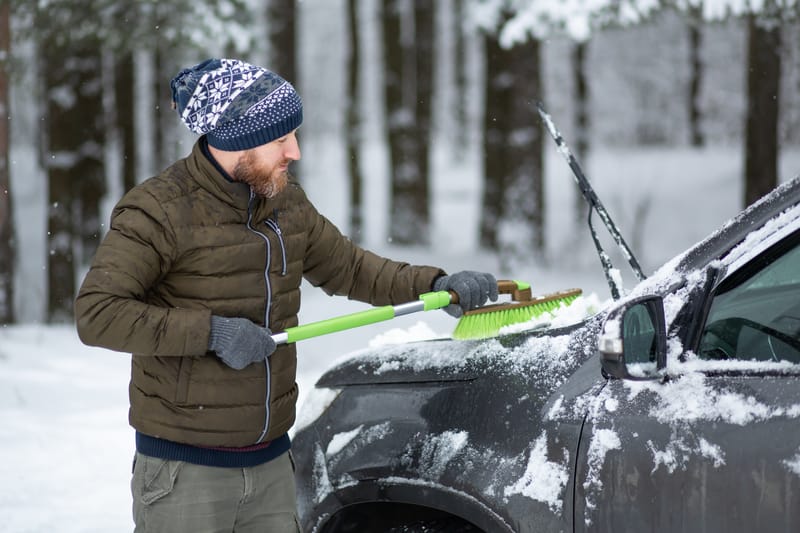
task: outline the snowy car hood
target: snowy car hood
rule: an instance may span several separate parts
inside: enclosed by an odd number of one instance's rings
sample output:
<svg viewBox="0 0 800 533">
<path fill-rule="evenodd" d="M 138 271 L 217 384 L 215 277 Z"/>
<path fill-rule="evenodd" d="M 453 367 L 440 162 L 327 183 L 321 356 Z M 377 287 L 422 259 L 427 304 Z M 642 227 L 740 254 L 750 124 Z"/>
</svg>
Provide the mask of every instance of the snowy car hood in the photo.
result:
<svg viewBox="0 0 800 533">
<path fill-rule="evenodd" d="M 570 326 L 503 335 L 489 339 L 468 341 L 448 339 L 442 339 L 366 349 L 352 354 L 324 374 L 317 383 L 317 387 L 340 387 L 350 385 L 386 383 L 415 383 L 471 380 L 485 373 L 523 373 L 527 375 L 542 375 L 563 374 L 593 354 L 596 348 L 595 327 L 589 328 L 585 321 Z M 595 317 L 590 323 L 598 322 Z"/>
<path fill-rule="evenodd" d="M 601 302 L 595 294 L 580 296 L 570 303 L 524 322 L 503 327 L 498 336 L 479 340 L 457 340 L 450 338 L 440 338 L 375 346 L 349 354 L 333 365 L 317 382 L 319 387 L 335 387 L 373 383 L 415 383 L 470 380 L 485 372 L 499 370 L 524 371 L 525 367 L 547 365 L 557 368 L 566 360 L 571 360 L 575 350 L 592 355 L 597 340 L 585 332 L 587 322 L 596 322 L 610 302 Z"/>
</svg>

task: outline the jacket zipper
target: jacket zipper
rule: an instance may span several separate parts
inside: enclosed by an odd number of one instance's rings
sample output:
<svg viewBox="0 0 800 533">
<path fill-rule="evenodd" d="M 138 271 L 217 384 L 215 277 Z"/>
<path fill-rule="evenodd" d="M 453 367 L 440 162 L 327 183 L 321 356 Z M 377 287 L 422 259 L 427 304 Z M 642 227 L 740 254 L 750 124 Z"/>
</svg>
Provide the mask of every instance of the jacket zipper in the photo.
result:
<svg viewBox="0 0 800 533">
<path fill-rule="evenodd" d="M 282 260 L 282 268 L 281 275 L 285 276 L 287 272 L 287 259 L 285 245 L 281 230 L 278 224 L 277 220 L 267 219 L 264 224 L 268 225 L 276 234 L 280 245 Z"/>
<path fill-rule="evenodd" d="M 254 228 L 252 224 L 253 208 L 253 202 L 255 198 L 255 194 L 251 190 L 248 205 L 248 215 L 247 226 L 249 230 L 262 238 L 266 244 L 266 262 L 264 275 L 266 290 L 266 302 L 264 322 L 265 326 L 269 328 L 269 317 L 271 305 L 271 287 L 269 277 L 269 267 L 271 263 L 271 246 L 268 237 L 263 233 Z M 265 419 L 263 431 L 257 440 L 256 444 L 261 443 L 265 437 L 268 431 L 271 413 L 270 407 L 271 385 L 271 370 L 269 357 L 264 359 L 266 375 L 265 384 L 266 382 Z"/>
</svg>

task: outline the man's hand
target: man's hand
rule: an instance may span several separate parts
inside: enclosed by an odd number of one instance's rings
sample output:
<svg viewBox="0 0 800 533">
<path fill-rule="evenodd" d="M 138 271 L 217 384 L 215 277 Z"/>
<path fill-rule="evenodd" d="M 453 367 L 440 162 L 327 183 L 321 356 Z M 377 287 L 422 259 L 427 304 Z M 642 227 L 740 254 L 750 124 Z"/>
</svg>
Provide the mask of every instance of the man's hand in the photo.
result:
<svg viewBox="0 0 800 533">
<path fill-rule="evenodd" d="M 455 292 L 458 296 L 458 304 L 445 307 L 445 311 L 452 316 L 458 318 L 466 311 L 477 308 L 484 304 L 487 300 L 496 301 L 498 297 L 498 291 L 497 280 L 492 274 L 472 271 L 462 271 L 454 274 L 441 276 L 434 281 L 433 286 L 434 291 L 446 290 Z"/>
<path fill-rule="evenodd" d="M 272 338 L 270 329 L 259 326 L 249 320 L 242 318 L 230 318 L 211 315 L 211 330 L 208 348 L 216 353 L 223 362 L 233 369 L 240 370 L 252 363 L 262 361 L 272 354 L 276 348 L 276 344 Z"/>
</svg>

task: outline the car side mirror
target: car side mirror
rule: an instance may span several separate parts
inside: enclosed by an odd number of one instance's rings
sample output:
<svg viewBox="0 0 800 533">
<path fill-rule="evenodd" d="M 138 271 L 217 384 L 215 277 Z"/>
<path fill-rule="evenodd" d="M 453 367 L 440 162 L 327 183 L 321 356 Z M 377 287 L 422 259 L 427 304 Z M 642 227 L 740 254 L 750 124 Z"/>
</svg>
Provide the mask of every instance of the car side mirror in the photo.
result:
<svg viewBox="0 0 800 533">
<path fill-rule="evenodd" d="M 666 332 L 663 300 L 657 296 L 650 296 L 628 302 L 610 313 L 605 322 L 599 339 L 598 348 L 601 358 L 601 366 L 604 373 L 609 376 L 622 379 L 651 379 L 657 377 L 658 371 L 666 366 Z"/>
</svg>

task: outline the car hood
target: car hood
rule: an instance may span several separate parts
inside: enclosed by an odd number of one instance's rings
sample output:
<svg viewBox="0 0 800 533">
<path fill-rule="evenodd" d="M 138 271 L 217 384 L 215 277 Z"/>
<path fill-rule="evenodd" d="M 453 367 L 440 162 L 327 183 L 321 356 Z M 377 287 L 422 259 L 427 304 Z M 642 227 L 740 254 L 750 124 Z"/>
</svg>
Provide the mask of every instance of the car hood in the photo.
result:
<svg viewBox="0 0 800 533">
<path fill-rule="evenodd" d="M 471 380 L 488 372 L 522 372 L 526 374 L 550 374 L 582 362 L 596 351 L 596 324 L 602 319 L 596 316 L 568 326 L 514 333 L 481 340 L 469 340 L 439 339 L 376 347 L 352 353 L 322 375 L 317 383 L 319 387 L 339 388 L 344 386 L 386 383 L 415 383 Z"/>
</svg>

